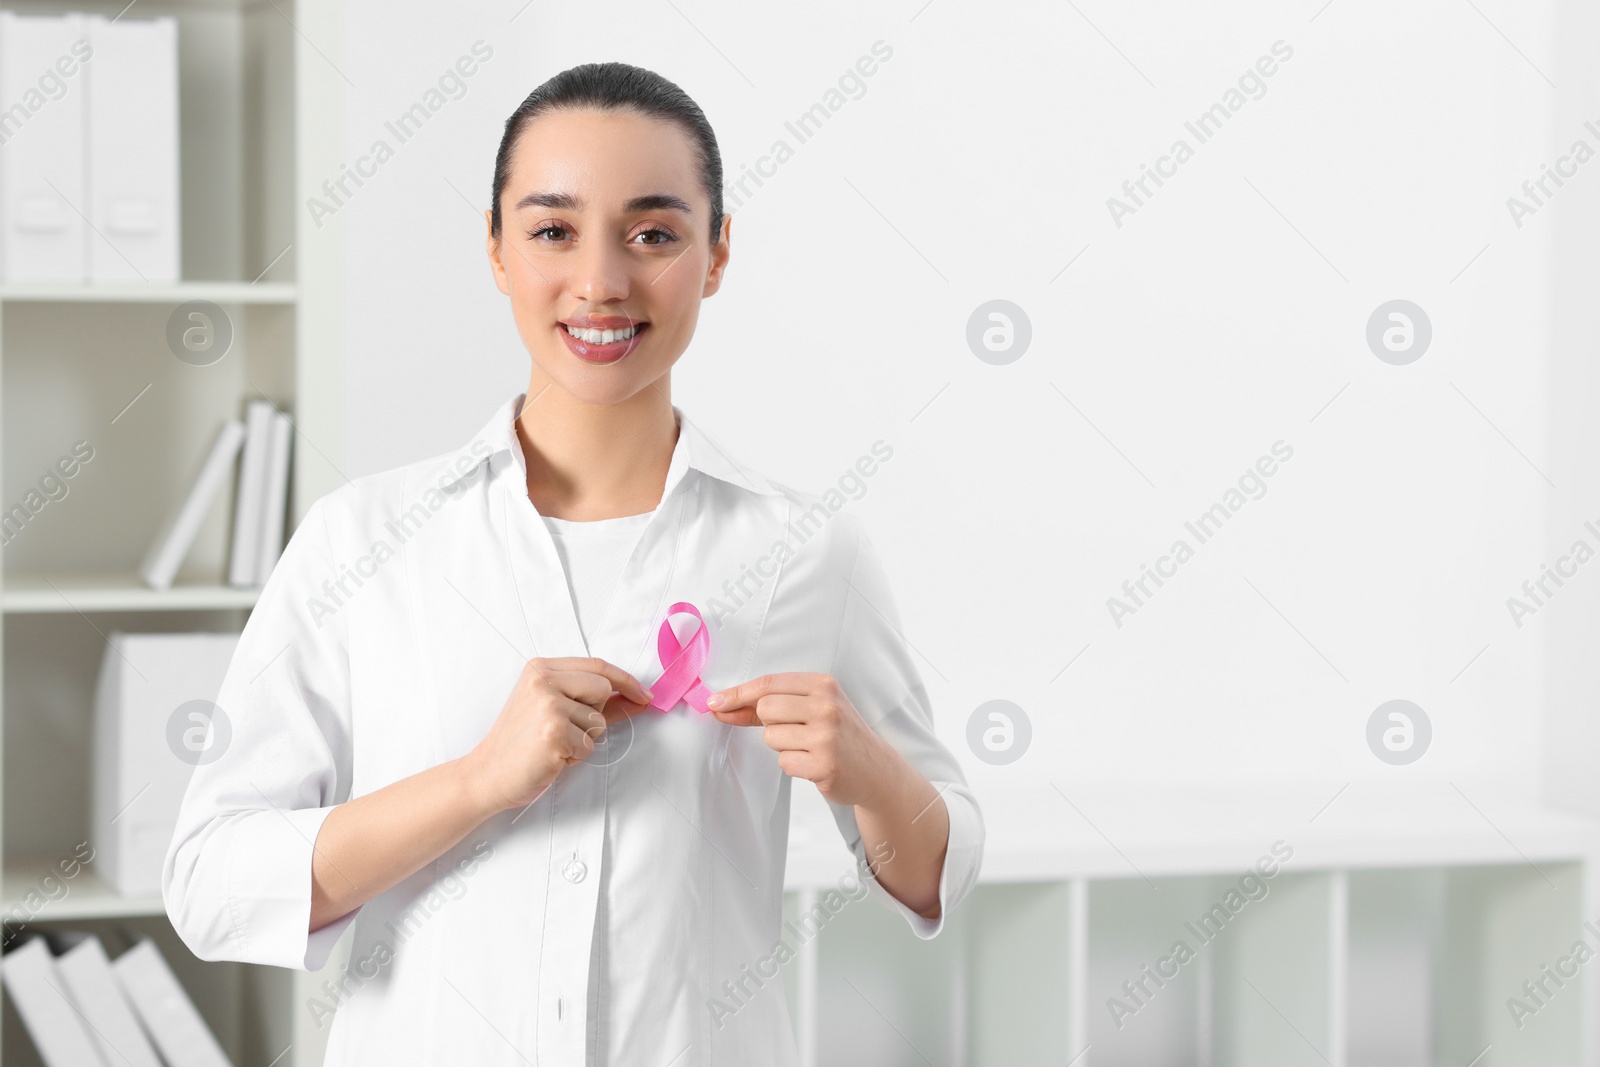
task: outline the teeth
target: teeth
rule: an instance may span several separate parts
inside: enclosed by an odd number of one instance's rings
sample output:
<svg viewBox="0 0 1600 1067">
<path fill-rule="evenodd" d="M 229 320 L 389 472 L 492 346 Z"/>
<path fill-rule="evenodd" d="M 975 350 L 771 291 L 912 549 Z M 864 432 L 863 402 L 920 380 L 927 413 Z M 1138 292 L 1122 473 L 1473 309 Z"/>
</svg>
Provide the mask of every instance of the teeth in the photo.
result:
<svg viewBox="0 0 1600 1067">
<path fill-rule="evenodd" d="M 630 340 L 638 331 L 638 325 L 628 327 L 621 329 L 582 329 L 563 324 L 564 327 L 571 336 L 591 344 L 610 344 L 615 342 Z"/>
</svg>

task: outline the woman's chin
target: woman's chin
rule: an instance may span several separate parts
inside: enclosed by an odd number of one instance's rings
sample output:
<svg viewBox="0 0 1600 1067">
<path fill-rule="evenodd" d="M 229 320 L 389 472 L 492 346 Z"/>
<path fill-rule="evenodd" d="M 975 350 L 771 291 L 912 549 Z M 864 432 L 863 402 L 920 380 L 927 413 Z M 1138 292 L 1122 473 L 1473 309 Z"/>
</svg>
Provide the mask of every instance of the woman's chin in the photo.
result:
<svg viewBox="0 0 1600 1067">
<path fill-rule="evenodd" d="M 600 406 L 611 406 L 627 400 L 641 392 L 653 379 L 639 374 L 636 368 L 572 366 L 572 357 L 559 353 L 555 355 L 558 361 L 564 358 L 568 366 L 559 366 L 553 374 L 551 364 L 541 364 L 553 387 L 563 391 L 582 403 Z"/>
</svg>

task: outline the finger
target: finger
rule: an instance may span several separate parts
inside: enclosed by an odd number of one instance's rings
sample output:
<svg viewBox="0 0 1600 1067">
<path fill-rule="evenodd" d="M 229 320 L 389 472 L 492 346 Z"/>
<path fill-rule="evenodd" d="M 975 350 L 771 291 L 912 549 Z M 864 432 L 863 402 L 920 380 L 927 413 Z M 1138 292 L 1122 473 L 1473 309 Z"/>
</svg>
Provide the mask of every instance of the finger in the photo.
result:
<svg viewBox="0 0 1600 1067">
<path fill-rule="evenodd" d="M 588 706 L 596 710 L 602 708 L 613 692 L 612 683 L 599 674 L 580 670 L 563 670 L 544 668 L 543 675 L 545 680 L 559 695 Z"/>
<path fill-rule="evenodd" d="M 730 725 L 746 727 L 764 725 L 753 707 L 745 707 L 731 710 L 717 710 L 713 709 L 712 714 L 720 721 Z"/>
<path fill-rule="evenodd" d="M 822 776 L 822 766 L 813 754 L 803 750 L 788 750 L 778 754 L 780 769 L 791 778 L 802 778 L 813 781 Z"/>
<path fill-rule="evenodd" d="M 812 716 L 812 701 L 809 697 L 786 694 L 775 694 L 761 697 L 755 706 L 755 713 L 763 724 L 770 725 L 777 723 L 804 723 L 809 721 Z"/>
<path fill-rule="evenodd" d="M 594 752 L 594 743 L 589 734 L 576 725 L 568 723 L 566 737 L 568 752 L 564 757 L 568 763 L 581 762 Z"/>
<path fill-rule="evenodd" d="M 822 675 L 810 672 L 784 672 L 764 675 L 713 694 L 709 705 L 718 710 L 731 710 L 752 705 L 761 697 L 772 694 L 808 695 L 822 686 Z"/>
<path fill-rule="evenodd" d="M 598 657 L 554 657 L 534 661 L 549 670 L 561 672 L 582 672 L 601 676 L 607 680 L 615 691 L 626 693 L 639 702 L 648 703 L 650 696 L 649 690 L 631 674 Z"/>
<path fill-rule="evenodd" d="M 757 727 L 777 722 L 806 722 L 809 716 L 809 703 L 807 698 L 783 694 L 775 694 L 760 697 L 754 704 L 728 710 L 713 710 L 713 714 L 721 721 L 732 725 Z"/>
<path fill-rule="evenodd" d="M 607 723 L 603 711 L 585 703 L 573 699 L 562 702 L 561 708 L 572 725 L 592 738 L 598 739 L 605 731 Z"/>
<path fill-rule="evenodd" d="M 812 731 L 804 725 L 789 723 L 766 725 L 763 734 L 766 744 L 776 751 L 808 751 L 812 738 Z"/>
<path fill-rule="evenodd" d="M 620 693 L 615 695 L 608 701 L 603 710 L 603 714 L 606 724 L 612 724 L 633 717 L 651 709 L 651 705 L 634 701 Z"/>
</svg>

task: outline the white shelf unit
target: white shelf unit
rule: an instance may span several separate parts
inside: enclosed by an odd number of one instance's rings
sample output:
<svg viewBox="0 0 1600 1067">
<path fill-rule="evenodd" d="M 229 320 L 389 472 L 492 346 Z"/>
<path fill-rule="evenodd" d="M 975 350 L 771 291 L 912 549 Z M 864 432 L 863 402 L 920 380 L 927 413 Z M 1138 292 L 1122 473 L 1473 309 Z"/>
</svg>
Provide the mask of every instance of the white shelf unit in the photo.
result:
<svg viewBox="0 0 1600 1067">
<path fill-rule="evenodd" d="M 315 230 L 303 208 L 304 192 L 337 171 L 338 74 L 318 51 L 337 54 L 338 8 L 289 0 L 142 0 L 122 18 L 176 17 L 179 43 L 182 283 L 152 285 L 0 284 L 0 508 L 10 509 L 79 439 L 90 443 L 95 455 L 5 546 L 0 558 L 0 725 L 0 911 L 23 905 L 34 929 L 73 928 L 98 932 L 114 956 L 142 935 L 154 938 L 236 1065 L 287 1067 L 321 1062 L 302 1004 L 313 977 L 283 969 L 197 961 L 174 934 L 159 897 L 122 898 L 96 877 L 91 866 L 69 881 L 50 877 L 50 867 L 90 838 L 92 695 L 107 635 L 115 631 L 238 630 L 258 594 L 225 584 L 232 490 L 213 507 L 173 588 L 146 589 L 134 571 L 171 504 L 183 493 L 223 419 L 242 416 L 246 400 L 264 395 L 296 419 L 289 522 L 297 523 L 310 502 L 338 484 L 337 223 Z M 179 361 L 168 348 L 165 327 L 173 310 L 193 300 L 221 307 L 233 326 L 233 346 L 219 362 L 201 368 Z M 33 1067 L 39 1060 L 8 998 L 0 1016 L 0 1061 L 7 1067 Z M 124 12 L 127 0 L 25 0 L 3 6 L 22 13 Z"/>
<path fill-rule="evenodd" d="M 1592 873 L 1600 832 L 1584 820 L 1443 783 L 1401 790 L 1334 783 L 1330 787 L 1217 794 L 1035 787 L 981 793 L 989 839 L 981 882 L 936 940 L 918 942 L 898 915 L 866 897 L 843 905 L 783 970 L 805 1067 L 1048 1064 L 1094 1067 L 1505 1067 L 1594 1065 L 1598 984 L 1583 965 L 1559 987 L 1543 975 L 1582 939 L 1600 951 L 1600 935 L 1587 932 L 1582 922 L 1599 915 Z M 851 867 L 834 826 L 812 791 L 797 782 L 788 882 L 790 917 L 816 903 Z M 1294 852 L 1272 878 L 1249 884 L 1227 921 L 1198 924 L 1279 840 Z M 1518 1025 L 1506 1002 L 1542 979 L 1551 995 Z M 1193 953 L 1186 963 L 1175 957 L 1179 940 Z M 1132 1011 L 1112 1013 L 1114 996 Z"/>
</svg>

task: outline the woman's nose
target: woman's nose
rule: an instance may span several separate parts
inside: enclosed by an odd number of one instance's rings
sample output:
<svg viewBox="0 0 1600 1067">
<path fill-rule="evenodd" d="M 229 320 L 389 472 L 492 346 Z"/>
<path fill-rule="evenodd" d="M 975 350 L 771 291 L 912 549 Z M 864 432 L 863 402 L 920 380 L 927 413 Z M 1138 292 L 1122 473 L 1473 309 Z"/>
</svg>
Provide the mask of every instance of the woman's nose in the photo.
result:
<svg viewBox="0 0 1600 1067">
<path fill-rule="evenodd" d="M 570 283 L 573 294 L 593 304 L 628 297 L 631 285 L 630 266 L 627 255 L 623 250 L 599 243 L 591 243 L 588 247 L 580 249 L 576 257 Z"/>
</svg>

